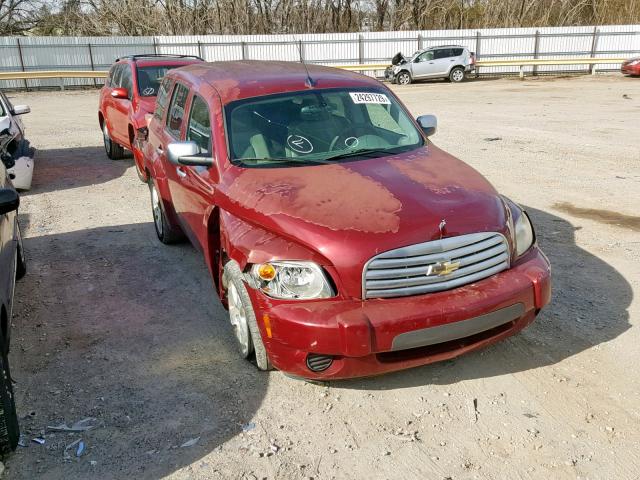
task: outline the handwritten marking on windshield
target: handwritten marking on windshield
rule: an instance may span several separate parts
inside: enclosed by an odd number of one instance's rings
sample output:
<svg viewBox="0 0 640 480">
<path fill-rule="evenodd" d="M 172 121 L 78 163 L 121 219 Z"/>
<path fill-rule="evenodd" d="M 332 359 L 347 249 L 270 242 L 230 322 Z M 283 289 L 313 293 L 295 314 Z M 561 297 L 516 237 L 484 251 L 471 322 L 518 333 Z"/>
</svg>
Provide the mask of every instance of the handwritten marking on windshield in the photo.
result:
<svg viewBox="0 0 640 480">
<path fill-rule="evenodd" d="M 295 151 L 299 153 L 306 154 L 311 153 L 314 149 L 312 144 L 307 138 L 300 135 L 289 135 L 287 138 L 287 143 L 290 148 Z"/>
</svg>

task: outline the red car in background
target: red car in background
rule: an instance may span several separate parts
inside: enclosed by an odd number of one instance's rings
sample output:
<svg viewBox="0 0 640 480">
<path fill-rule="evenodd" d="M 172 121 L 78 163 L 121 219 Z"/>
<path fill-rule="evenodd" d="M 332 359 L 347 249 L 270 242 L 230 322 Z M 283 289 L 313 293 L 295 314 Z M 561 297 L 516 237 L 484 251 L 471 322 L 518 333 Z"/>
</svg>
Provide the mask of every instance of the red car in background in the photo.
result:
<svg viewBox="0 0 640 480">
<path fill-rule="evenodd" d="M 142 154 L 136 144 L 138 130 L 147 128 L 146 115 L 154 111 L 158 88 L 161 80 L 170 69 L 205 61 L 199 57 L 187 55 L 145 54 L 119 57 L 110 69 L 100 93 L 99 106 L 99 124 L 102 131 L 106 153 L 110 159 L 116 160 L 125 157 L 125 149 L 132 151 L 140 180 L 146 182 L 145 170 L 142 165 Z"/>
<path fill-rule="evenodd" d="M 627 75 L 636 76 L 640 76 L 640 57 L 636 57 L 638 58 L 633 58 L 626 61 L 622 63 L 621 69 L 621 73 Z"/>
</svg>

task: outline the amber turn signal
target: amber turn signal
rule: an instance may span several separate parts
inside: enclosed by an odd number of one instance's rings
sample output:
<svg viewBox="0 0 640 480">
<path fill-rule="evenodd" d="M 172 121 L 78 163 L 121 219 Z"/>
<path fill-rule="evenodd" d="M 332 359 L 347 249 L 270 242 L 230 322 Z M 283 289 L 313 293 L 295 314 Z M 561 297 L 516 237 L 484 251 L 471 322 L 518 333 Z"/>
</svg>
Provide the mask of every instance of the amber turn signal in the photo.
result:
<svg viewBox="0 0 640 480">
<path fill-rule="evenodd" d="M 259 265 L 257 271 L 258 275 L 262 280 L 266 281 L 270 281 L 274 279 L 276 275 L 276 270 L 274 266 L 268 263 Z"/>
</svg>

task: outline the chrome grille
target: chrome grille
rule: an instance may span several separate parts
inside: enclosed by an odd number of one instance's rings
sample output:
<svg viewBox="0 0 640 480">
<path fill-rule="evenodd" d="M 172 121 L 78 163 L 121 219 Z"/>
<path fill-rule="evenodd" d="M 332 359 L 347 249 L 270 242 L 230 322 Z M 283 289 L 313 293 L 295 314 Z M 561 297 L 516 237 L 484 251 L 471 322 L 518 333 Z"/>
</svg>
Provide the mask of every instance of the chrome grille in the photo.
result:
<svg viewBox="0 0 640 480">
<path fill-rule="evenodd" d="M 400 248 L 379 254 L 371 259 L 365 266 L 363 274 L 363 298 L 387 298 L 423 294 L 451 289 L 486 278 L 508 268 L 510 259 L 508 245 L 503 234 L 492 232 L 483 232 L 447 238 Z M 426 275 L 430 268 L 441 267 L 443 262 L 459 262 L 458 269 L 450 273 Z"/>
</svg>

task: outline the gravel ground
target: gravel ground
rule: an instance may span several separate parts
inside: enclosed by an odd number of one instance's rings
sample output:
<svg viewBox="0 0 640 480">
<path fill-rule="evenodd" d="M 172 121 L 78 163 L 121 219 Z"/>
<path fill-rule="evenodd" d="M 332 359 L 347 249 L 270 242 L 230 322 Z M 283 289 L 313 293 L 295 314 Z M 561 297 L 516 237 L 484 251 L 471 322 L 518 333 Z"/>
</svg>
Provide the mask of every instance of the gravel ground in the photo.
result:
<svg viewBox="0 0 640 480">
<path fill-rule="evenodd" d="M 521 334 L 492 347 L 455 360 L 380 377 L 318 385 L 290 379 L 279 372 L 260 373 L 236 356 L 232 335 L 201 256 L 189 244 L 166 248 L 155 240 L 146 186 L 138 181 L 131 159 L 112 163 L 103 154 L 96 112 L 96 91 L 14 94 L 14 103 L 30 103 L 33 112 L 25 118 L 31 143 L 38 148 L 33 190 L 22 197 L 21 216 L 30 271 L 17 288 L 11 359 L 21 423 L 27 445 L 5 460 L 7 479 L 159 478 L 188 479 L 370 479 L 639 478 L 640 412 L 639 334 L 640 252 L 640 148 L 640 80 L 613 76 L 485 80 L 456 85 L 432 82 L 395 89 L 414 114 L 435 113 L 441 122 L 435 142 L 480 170 L 504 193 L 530 209 L 540 242 L 553 264 L 554 299 L 535 323 Z M 47 433 L 44 446 L 30 441 L 49 425 L 68 424 L 92 416 L 96 427 L 86 433 Z M 79 438 L 87 445 L 83 456 L 64 459 L 64 448 Z"/>
</svg>

